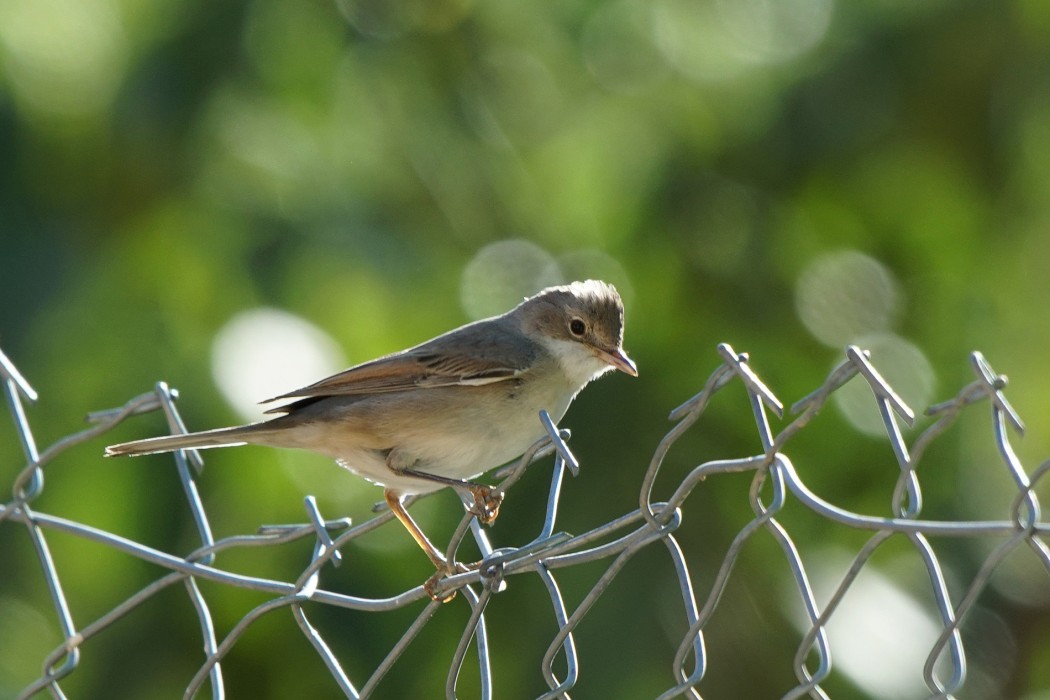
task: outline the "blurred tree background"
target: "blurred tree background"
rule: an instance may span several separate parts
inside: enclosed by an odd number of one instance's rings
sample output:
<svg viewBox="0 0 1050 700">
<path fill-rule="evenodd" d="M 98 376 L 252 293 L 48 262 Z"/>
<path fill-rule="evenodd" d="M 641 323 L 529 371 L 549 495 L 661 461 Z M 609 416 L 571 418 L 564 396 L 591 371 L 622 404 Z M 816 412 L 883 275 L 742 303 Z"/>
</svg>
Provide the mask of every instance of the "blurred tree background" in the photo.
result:
<svg viewBox="0 0 1050 700">
<path fill-rule="evenodd" d="M 1045 320 L 1050 278 L 1050 5 L 1038 0 L 1009 2 L 865 0 L 633 0 L 502 3 L 479 0 L 328 0 L 159 3 L 139 0 L 1 0 L 0 5 L 0 344 L 42 395 L 29 417 L 42 446 L 81 427 L 82 414 L 121 403 L 163 379 L 182 390 L 181 410 L 193 430 L 250 419 L 249 403 L 505 308 L 547 283 L 596 276 L 618 284 L 627 302 L 626 344 L 642 375 L 606 377 L 583 393 L 565 418 L 583 473 L 564 487 L 560 527 L 579 533 L 636 508 L 639 482 L 671 409 L 693 394 L 718 363 L 716 342 L 730 341 L 788 405 L 820 384 L 849 341 L 872 347 L 875 363 L 919 411 L 971 381 L 967 354 L 977 348 L 1014 380 L 1007 393 L 1030 429 L 1017 450 L 1030 470 L 1050 454 L 1050 325 Z M 169 458 L 102 460 L 103 445 L 162 432 L 161 417 L 140 417 L 52 464 L 37 508 L 179 553 L 195 548 L 195 531 Z M 635 558 L 579 629 L 580 698 L 650 698 L 672 684 L 671 657 L 686 628 L 666 552 L 654 549 Z M 721 608 L 707 629 L 711 669 L 700 690 L 709 698 L 776 698 L 791 686 L 800 611 L 775 542 L 762 533 L 745 549 Z M 200 485 L 217 537 L 252 531 L 261 523 L 303 522 L 302 497 L 315 493 L 325 516 L 365 519 L 381 492 L 313 455 L 248 448 L 211 452 Z M 966 626 L 971 671 L 963 698 L 1050 698 L 1050 584 L 1030 551 L 1009 558 Z M 176 697 L 202 661 L 197 618 L 177 586 L 86 645 L 80 668 L 62 686 L 74 697 Z M 887 516 L 897 469 L 887 442 L 846 401 L 825 411 L 788 449 L 803 477 L 826 499 L 857 511 Z M 31 547 L 19 525 L 0 527 L 0 696 L 10 696 L 39 674 L 43 657 L 61 641 Z M 1013 493 L 980 407 L 924 459 L 925 518 L 1004 519 Z M 287 613 L 256 624 L 223 663 L 230 698 L 335 697 L 339 691 Z M 488 609 L 498 698 L 534 697 L 545 689 L 538 664 L 555 627 L 545 592 L 534 577 L 516 577 Z M 157 569 L 73 537 L 48 535 L 78 624 L 91 621 L 157 576 Z M 687 502 L 681 538 L 703 597 L 735 532 L 750 519 L 747 475 L 705 481 Z M 396 524 L 345 553 L 347 565 L 324 573 L 322 586 L 361 595 L 392 595 L 424 580 L 430 566 Z M 832 633 L 832 647 L 858 645 L 867 661 L 851 667 L 847 650 L 827 688 L 835 698 L 920 697 L 923 650 L 889 663 L 874 633 L 860 623 Z M 664 498 L 695 464 L 760 451 L 743 391 L 729 389 L 670 455 L 656 492 Z M 468 609 L 461 599 L 443 609 L 381 688 L 380 697 L 437 697 Z M 366 615 L 316 608 L 311 614 L 359 684 L 423 604 L 397 613 Z M 894 539 L 869 567 L 901 599 L 928 612 L 889 621 L 898 648 L 934 610 L 914 549 Z M 793 504 L 783 518 L 809 564 L 838 577 L 867 536 L 831 526 Z M 510 497 L 492 534 L 496 545 L 524 543 L 535 534 L 550 471 L 539 464 Z M 288 580 L 302 570 L 307 548 L 290 546 L 266 553 L 232 552 L 218 563 L 238 571 Z M 957 599 L 995 543 L 934 539 Z M 222 635 L 261 597 L 204 584 Z M 432 538 L 446 540 L 459 514 L 454 495 L 443 492 L 415 509 Z M 24 461 L 7 417 L 0 421 L 0 482 L 9 483 Z M 596 564 L 559 576 L 571 609 L 603 569 Z M 857 596 L 861 618 L 892 617 L 885 599 Z M 463 697 L 477 695 L 470 667 L 460 680 Z M 888 691 L 871 673 L 905 683 Z"/>
</svg>

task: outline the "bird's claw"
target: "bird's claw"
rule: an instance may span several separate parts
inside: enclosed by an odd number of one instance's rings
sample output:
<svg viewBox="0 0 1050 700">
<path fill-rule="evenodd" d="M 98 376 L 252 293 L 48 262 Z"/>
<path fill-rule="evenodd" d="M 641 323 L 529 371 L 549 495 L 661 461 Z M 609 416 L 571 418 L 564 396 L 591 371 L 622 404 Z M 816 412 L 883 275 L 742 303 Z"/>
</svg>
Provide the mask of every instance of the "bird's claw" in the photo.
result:
<svg viewBox="0 0 1050 700">
<path fill-rule="evenodd" d="M 465 573 L 471 569 L 459 563 L 447 565 L 438 568 L 436 572 L 424 582 L 423 587 L 424 590 L 432 600 L 443 603 L 447 603 L 451 601 L 456 597 L 457 591 L 454 589 L 448 592 L 441 594 L 437 593 L 437 588 L 440 583 L 445 577 L 454 575 L 458 573 Z"/>
<path fill-rule="evenodd" d="M 497 517 L 504 497 L 504 493 L 488 486 L 481 485 L 471 489 L 474 503 L 469 512 L 476 517 L 483 525 L 491 525 Z"/>
</svg>

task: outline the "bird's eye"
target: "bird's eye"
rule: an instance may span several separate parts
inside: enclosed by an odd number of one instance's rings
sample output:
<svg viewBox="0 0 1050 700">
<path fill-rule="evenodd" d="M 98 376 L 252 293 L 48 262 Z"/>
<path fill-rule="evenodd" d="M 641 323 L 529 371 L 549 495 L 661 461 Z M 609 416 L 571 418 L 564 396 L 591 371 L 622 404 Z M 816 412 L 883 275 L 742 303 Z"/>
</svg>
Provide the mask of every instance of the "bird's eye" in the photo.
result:
<svg viewBox="0 0 1050 700">
<path fill-rule="evenodd" d="M 569 328 L 572 334 L 578 337 L 583 336 L 586 331 L 586 325 L 584 321 L 578 318 L 574 318 L 570 321 Z"/>
</svg>

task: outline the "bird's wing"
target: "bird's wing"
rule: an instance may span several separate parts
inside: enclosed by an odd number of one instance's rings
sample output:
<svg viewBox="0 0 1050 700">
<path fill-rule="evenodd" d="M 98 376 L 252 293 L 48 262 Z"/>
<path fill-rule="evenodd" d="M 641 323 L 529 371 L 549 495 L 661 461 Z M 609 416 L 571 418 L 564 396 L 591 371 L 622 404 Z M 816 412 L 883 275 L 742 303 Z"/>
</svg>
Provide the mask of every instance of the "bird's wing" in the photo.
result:
<svg viewBox="0 0 1050 700">
<path fill-rule="evenodd" d="M 302 388 L 269 399 L 262 403 L 289 398 L 308 398 L 386 393 L 421 388 L 431 388 L 456 385 L 475 386 L 517 378 L 528 368 L 535 354 L 535 349 L 529 344 L 522 344 L 520 335 L 491 329 L 486 333 L 470 335 L 478 342 L 462 342 L 462 333 L 467 327 L 437 338 L 414 348 L 355 366 Z M 281 412 L 284 406 L 272 410 Z"/>
</svg>

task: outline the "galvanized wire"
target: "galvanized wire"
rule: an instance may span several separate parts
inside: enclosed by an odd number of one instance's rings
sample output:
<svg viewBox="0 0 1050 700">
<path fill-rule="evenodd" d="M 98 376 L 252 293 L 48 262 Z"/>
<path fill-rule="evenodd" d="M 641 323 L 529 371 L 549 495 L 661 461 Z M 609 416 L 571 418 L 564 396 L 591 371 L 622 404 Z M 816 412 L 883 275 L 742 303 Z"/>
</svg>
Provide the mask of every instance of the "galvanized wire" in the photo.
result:
<svg viewBox="0 0 1050 700">
<path fill-rule="evenodd" d="M 782 697 L 828 698 L 822 685 L 834 670 L 827 626 L 848 591 L 876 551 L 896 533 L 907 539 L 925 568 L 941 632 L 925 660 L 923 677 L 931 698 L 954 698 L 966 683 L 966 656 L 960 629 L 1000 564 L 1013 551 L 1027 547 L 1050 576 L 1050 523 L 1044 522 L 1034 487 L 1050 470 L 1050 460 L 1028 474 L 1011 446 L 1010 433 L 1023 433 L 1024 425 L 1003 394 L 1006 382 L 977 351 L 970 356 L 975 379 L 951 399 L 926 410 L 935 421 L 908 446 L 900 425 L 914 422 L 914 413 L 881 376 L 865 351 L 852 346 L 820 387 L 790 407 L 795 418 L 776 433 L 767 412 L 783 417 L 784 405 L 750 367 L 748 357 L 723 344 L 717 347 L 721 361 L 700 392 L 670 413 L 674 425 L 655 449 L 640 486 L 638 508 L 578 536 L 555 531 L 564 473 L 576 473 L 580 466 L 567 445 L 568 431 L 558 429 L 544 412 L 539 416 L 548 434 L 512 465 L 496 473 L 501 491 L 509 491 L 531 463 L 554 454 L 554 465 L 543 520 L 534 539 L 522 545 L 494 548 L 474 517 L 466 512 L 449 543 L 446 556 L 452 562 L 469 533 L 484 556 L 478 567 L 446 578 L 435 592 L 438 596 L 458 590 L 472 611 L 458 640 L 449 640 L 451 660 L 445 682 L 445 697 L 456 698 L 459 677 L 472 648 L 478 662 L 480 697 L 492 698 L 493 681 L 486 613 L 512 576 L 537 574 L 551 599 L 551 615 L 557 627 L 537 671 L 550 689 L 541 698 L 567 698 L 583 674 L 573 633 L 632 557 L 657 542 L 665 546 L 677 581 L 686 631 L 670 661 L 668 688 L 658 698 L 699 697 L 709 663 L 704 636 L 743 547 L 758 531 L 766 531 L 780 547 L 808 624 L 792 663 L 797 681 Z M 364 598 L 321 588 L 321 569 L 341 563 L 340 551 L 393 518 L 388 510 L 356 525 L 345 519 L 325 520 L 312 496 L 305 498 L 306 524 L 261 526 L 257 533 L 215 539 L 195 481 L 204 463 L 196 451 L 177 451 L 173 457 L 201 546 L 185 556 L 164 552 L 114 533 L 37 510 L 33 505 L 44 490 L 46 468 L 58 455 L 101 434 L 133 415 L 160 410 L 173 433 L 186 431 L 175 405 L 176 393 L 163 382 L 119 408 L 89 414 L 90 428 L 66 437 L 39 453 L 23 404 L 39 398 L 11 361 L 0 351 L 0 377 L 25 459 L 24 466 L 14 472 L 10 499 L 0 507 L 0 525 L 21 524 L 33 546 L 63 640 L 42 662 L 41 674 L 17 695 L 26 699 L 42 691 L 63 699 L 62 682 L 82 664 L 80 651 L 100 633 L 167 588 L 181 583 L 197 614 L 205 658 L 187 683 L 184 697 L 193 698 L 207 685 L 213 698 L 225 698 L 222 661 L 257 620 L 286 608 L 342 693 L 349 698 L 369 698 L 441 608 L 419 585 L 389 598 Z M 858 377 L 870 387 L 900 471 L 891 499 L 891 518 L 848 511 L 818 497 L 802 480 L 784 449 L 841 386 Z M 967 407 L 982 401 L 991 406 L 993 441 L 1017 491 L 1006 521 L 921 520 L 922 497 L 916 466 L 930 444 L 950 427 Z M 65 532 L 138 558 L 160 568 L 156 580 L 85 625 L 75 624 L 63 583 L 56 570 L 46 537 L 50 532 Z M 754 516 L 734 537 L 708 591 L 699 597 L 677 537 L 686 498 L 707 478 L 731 472 L 753 472 L 749 500 Z M 666 501 L 652 498 L 666 455 L 673 444 L 706 414 L 712 396 L 735 381 L 745 388 L 762 450 L 748 457 L 708 461 L 696 467 L 673 487 Z M 305 602 L 375 612 L 422 604 L 420 613 L 367 679 L 357 686 L 302 606 Z M 817 602 L 806 566 L 790 533 L 777 517 L 791 498 L 830 522 L 872 533 L 824 605 Z M 311 563 L 291 582 L 235 574 L 216 565 L 219 553 L 238 547 L 266 547 L 302 539 L 313 540 Z M 929 536 L 1001 537 L 961 596 L 953 599 Z M 223 634 L 217 632 L 200 580 L 264 593 L 271 596 Z M 555 575 L 558 570 L 606 558 L 611 562 L 575 608 L 567 607 Z"/>
</svg>

